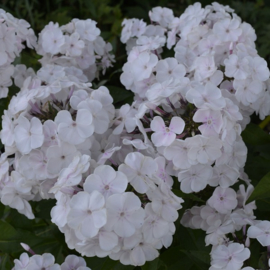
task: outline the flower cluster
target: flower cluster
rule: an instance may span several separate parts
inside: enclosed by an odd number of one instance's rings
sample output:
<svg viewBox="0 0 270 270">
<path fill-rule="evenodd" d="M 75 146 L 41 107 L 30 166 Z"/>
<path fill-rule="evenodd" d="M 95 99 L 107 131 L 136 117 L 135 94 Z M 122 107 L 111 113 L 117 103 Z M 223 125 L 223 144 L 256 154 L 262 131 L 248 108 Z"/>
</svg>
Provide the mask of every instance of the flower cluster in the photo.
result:
<svg viewBox="0 0 270 270">
<path fill-rule="evenodd" d="M 25 48 L 24 41 L 28 48 L 36 48 L 36 37 L 33 30 L 30 28 L 30 24 L 24 20 L 15 18 L 9 13 L 5 12 L 4 10 L 0 9 L 0 98 L 5 98 L 8 94 L 8 87 L 12 85 L 12 81 L 11 78 L 14 73 L 14 65 L 12 65 L 16 57 L 18 57 L 23 49 Z"/>
<path fill-rule="evenodd" d="M 133 133 L 143 133 L 142 144 L 164 160 L 167 171 L 171 177 L 177 176 L 182 193 L 203 192 L 208 195 L 206 205 L 197 206 L 187 209 L 181 220 L 183 226 L 206 231 L 206 245 L 212 244 L 211 260 L 211 270 L 220 269 L 240 269 L 244 261 L 249 258 L 249 237 L 258 239 L 264 245 L 268 245 L 269 221 L 256 221 L 253 211 L 256 207 L 254 202 L 247 204 L 246 202 L 252 191 L 253 187 L 243 170 L 247 154 L 247 149 L 240 135 L 250 120 L 250 115 L 255 112 L 259 114 L 261 119 L 270 113 L 269 69 L 265 60 L 258 56 L 255 46 L 256 35 L 253 28 L 238 17 L 231 8 L 215 3 L 202 9 L 201 4 L 197 3 L 188 7 L 179 18 L 175 18 L 171 9 L 158 7 L 154 8 L 149 12 L 151 26 L 138 19 L 124 20 L 121 41 L 127 44 L 128 60 L 124 66 L 121 81 L 124 86 L 135 94 L 134 101 L 131 107 L 136 111 L 135 116 L 137 127 Z M 244 235 L 243 244 L 232 242 L 229 235 L 242 229 Z M 174 57 L 162 58 L 163 52 L 173 47 Z M 237 192 L 231 186 L 240 181 L 243 181 Z M 246 232 L 246 225 L 253 225 Z"/>
<path fill-rule="evenodd" d="M 128 59 L 120 79 L 125 88 L 134 92 L 134 102 L 116 109 L 109 91 L 104 85 L 94 90 L 90 82 L 96 75 L 97 65 L 96 60 L 102 59 L 98 64 L 104 71 L 113 59 L 109 52 L 111 47 L 99 36 L 100 32 L 92 20 L 74 20 L 66 26 L 51 23 L 40 33 L 37 52 L 42 55 L 42 68 L 35 74 L 24 66 L 19 67 L 15 79 L 21 86 L 20 92 L 11 99 L 8 110 L 4 112 L 1 137 L 5 150 L 0 159 L 0 197 L 2 203 L 16 209 L 29 218 L 34 218 L 29 201 L 56 198 L 56 204 L 51 211 L 52 220 L 64 235 L 68 247 L 86 256 L 109 257 L 126 265 L 141 265 L 158 257 L 161 247 L 167 248 L 172 244 L 175 227 L 174 222 L 178 219 L 183 200 L 175 194 L 179 188 L 184 194 L 197 193 L 205 198 L 206 204 L 187 209 L 181 220 L 181 225 L 206 231 L 206 245 L 212 245 L 210 269 L 240 269 L 250 256 L 249 245 L 250 238 L 256 238 L 264 245 L 268 245 L 269 222 L 255 220 L 253 211 L 256 207 L 254 202 L 246 203 L 254 187 L 243 170 L 247 155 L 247 149 L 240 134 L 250 120 L 250 116 L 254 111 L 263 118 L 270 113 L 269 70 L 264 59 L 258 56 L 254 43 L 256 36 L 252 27 L 243 21 L 228 7 L 214 3 L 204 9 L 197 3 L 189 7 L 178 19 L 170 9 L 157 7 L 150 12 L 151 26 L 138 19 L 124 20 L 121 41 L 127 44 Z M 243 242 L 238 242 L 234 232 L 243 229 Z M 172 57 L 162 58 L 163 52 L 173 48 L 174 52 L 169 51 Z M 236 183 L 240 183 L 239 188 L 232 187 Z"/>
<path fill-rule="evenodd" d="M 157 250 L 171 245 L 179 209 L 183 200 L 172 193 L 171 188 L 173 181 L 171 177 L 166 171 L 164 158 L 157 155 L 140 141 L 141 135 L 135 142 L 126 131 L 133 132 L 136 127 L 135 110 L 127 104 L 117 110 L 113 107 L 113 100 L 108 89 L 104 85 L 95 90 L 91 88 L 90 78 L 86 76 L 76 63 L 72 66 L 66 66 L 66 62 L 60 62 L 68 57 L 61 55 L 57 63 L 46 63 L 42 60 L 43 66 L 35 74 L 21 67 L 22 73 L 30 75 L 23 81 L 23 76 L 19 75 L 15 78 L 22 86 L 20 92 L 11 99 L 8 109 L 4 112 L 2 124 L 1 139 L 6 151 L 1 155 L 0 168 L 1 173 L 0 196 L 2 203 L 16 209 L 30 219 L 34 217 L 29 201 L 36 201 L 53 198 L 58 201 L 51 211 L 51 219 L 65 235 L 66 242 L 70 249 L 75 249 L 83 255 L 104 257 L 109 255 L 112 259 L 119 260 L 124 264 L 142 265 L 147 261 L 155 259 L 159 254 Z M 52 54 L 57 54 L 62 45 L 56 41 L 45 46 L 51 52 L 50 59 L 57 59 Z M 42 32 L 39 39 L 39 45 L 50 41 L 43 37 L 50 33 L 48 26 Z M 84 38 L 96 37 L 99 33 L 93 22 L 89 20 L 93 28 Z M 71 25 L 76 24 L 75 37 L 84 24 L 74 20 Z M 62 30 L 53 27 L 51 36 L 60 37 L 54 33 Z M 88 48 L 94 44 L 89 39 Z"/>
<path fill-rule="evenodd" d="M 27 244 L 21 243 L 24 249 L 31 253 L 33 256 L 29 257 L 29 255 L 25 252 L 21 254 L 19 259 L 14 259 L 14 264 L 15 264 L 12 270 L 44 270 L 42 269 L 51 270 L 91 270 L 90 268 L 86 266 L 86 263 L 84 259 L 75 255 L 69 255 L 66 257 L 64 262 L 60 265 L 56 263 L 55 264 L 55 259 L 53 255 L 49 253 L 45 253 L 41 255 L 38 255 L 33 252 Z"/>
<path fill-rule="evenodd" d="M 90 19 L 84 20 L 74 19 L 66 25 L 59 27 L 59 24 L 50 22 L 40 33 L 38 42 L 37 53 L 44 57 L 39 61 L 44 65 L 47 64 L 57 64 L 66 67 L 75 67 L 83 71 L 84 74 L 90 82 L 96 77 L 98 77 L 100 69 L 105 75 L 106 68 L 110 67 L 114 61 L 114 56 L 109 52 L 113 49 L 111 43 L 106 43 L 100 35 L 100 29 L 96 27 L 96 22 Z"/>
</svg>

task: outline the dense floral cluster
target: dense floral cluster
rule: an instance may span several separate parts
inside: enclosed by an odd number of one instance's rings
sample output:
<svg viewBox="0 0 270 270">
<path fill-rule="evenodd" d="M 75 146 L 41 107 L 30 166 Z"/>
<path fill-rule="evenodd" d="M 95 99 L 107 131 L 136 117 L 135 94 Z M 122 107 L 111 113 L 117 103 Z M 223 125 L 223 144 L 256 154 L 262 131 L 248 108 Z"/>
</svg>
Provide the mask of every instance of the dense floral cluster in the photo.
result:
<svg viewBox="0 0 270 270">
<path fill-rule="evenodd" d="M 19 56 L 21 52 L 25 47 L 24 42 L 26 43 L 27 47 L 32 48 L 36 48 L 36 37 L 33 30 L 30 28 L 30 24 L 24 20 L 15 18 L 9 13 L 6 13 L 4 10 L 0 9 L 0 98 L 5 98 L 8 94 L 8 87 L 12 85 L 12 81 L 11 78 L 14 73 L 14 66 L 12 63 L 14 62 L 15 58 Z"/>
<path fill-rule="evenodd" d="M 66 67 L 75 67 L 83 71 L 84 74 L 90 82 L 96 77 L 101 69 L 105 75 L 106 68 L 111 67 L 115 57 L 109 52 L 113 49 L 110 43 L 106 43 L 100 35 L 100 29 L 96 27 L 96 22 L 90 19 L 85 20 L 73 19 L 69 24 L 59 27 L 58 23 L 54 23 L 50 22 L 40 33 L 38 42 L 37 53 L 43 56 L 43 57 L 40 61 L 43 65 L 54 64 Z"/>
<path fill-rule="evenodd" d="M 109 255 L 113 259 L 120 259 L 123 264 L 143 265 L 147 260 L 152 260 L 159 255 L 157 249 L 170 246 L 175 229 L 174 223 L 178 217 L 177 210 L 181 208 L 182 199 L 174 195 L 171 190 L 173 180 L 165 171 L 165 158 L 156 156 L 153 151 L 147 155 L 148 150 L 136 134 L 137 142 L 127 131 L 132 132 L 136 126 L 133 109 L 127 104 L 119 110 L 115 110 L 112 97 L 106 87 L 102 86 L 95 90 L 91 88 L 89 80 L 78 66 L 67 66 L 60 61 L 52 64 L 42 60 L 43 67 L 36 74 L 31 74 L 22 82 L 19 75 L 15 78 L 22 83 L 21 91 L 11 99 L 8 109 L 4 112 L 2 124 L 1 139 L 6 151 L 1 155 L 1 202 L 17 210 L 32 220 L 34 216 L 29 201 L 54 198 L 58 201 L 51 211 L 52 220 L 64 234 L 69 248 L 75 249 L 83 255 L 104 257 Z M 62 45 L 52 42 L 50 52 L 58 53 Z M 48 27 L 40 34 L 39 45 L 50 40 L 42 38 Z M 132 145 L 142 144 L 140 152 Z M 95 37 L 100 33 L 93 27 Z M 48 43 L 45 48 L 50 48 Z M 29 72 L 25 67 L 24 72 Z"/>
<path fill-rule="evenodd" d="M 51 23 L 40 33 L 37 50 L 42 56 L 42 67 L 36 74 L 22 65 L 15 79 L 22 90 L 11 99 L 8 110 L 4 112 L 2 126 L 1 139 L 5 149 L 0 161 L 0 197 L 2 203 L 16 209 L 29 218 L 34 218 L 29 201 L 53 198 L 57 201 L 51 212 L 52 220 L 64 234 L 67 245 L 84 256 L 109 257 L 124 264 L 141 265 L 158 257 L 161 247 L 168 248 L 172 243 L 178 212 L 182 207 L 183 199 L 175 195 L 177 188 L 186 194 L 199 192 L 206 198 L 206 205 L 195 206 L 186 210 L 181 220 L 181 225 L 206 231 L 206 245 L 212 245 L 210 269 L 239 270 L 250 256 L 249 246 L 250 238 L 257 238 L 262 245 L 269 246 L 270 221 L 256 221 L 253 211 L 256 207 L 254 202 L 246 203 L 254 187 L 244 172 L 247 149 L 240 135 L 255 111 L 262 119 L 270 113 L 269 70 L 264 59 L 258 56 L 254 43 L 256 36 L 252 27 L 243 21 L 228 7 L 214 3 L 204 9 L 197 3 L 189 7 L 179 18 L 175 18 L 171 9 L 156 7 L 150 13 L 151 26 L 138 19 L 124 20 L 121 41 L 127 44 L 128 59 L 121 76 L 122 84 L 134 93 L 134 102 L 115 109 L 109 90 L 104 85 L 94 90 L 90 82 L 97 76 L 97 66 L 104 70 L 111 64 L 113 58 L 109 53 L 111 47 L 102 40 L 95 22 L 76 20 L 65 26 Z M 238 243 L 235 232 L 243 229 L 243 239 Z M 172 57 L 161 59 L 164 51 L 171 53 Z M 238 188 L 232 187 L 236 183 L 240 184 Z"/>
<path fill-rule="evenodd" d="M 124 66 L 120 81 L 135 94 L 135 100 L 131 107 L 136 110 L 137 129 L 145 133 L 144 143 L 149 147 L 154 147 L 155 155 L 164 158 L 168 174 L 178 178 L 181 190 L 185 193 L 205 191 L 208 196 L 207 204 L 187 209 L 180 223 L 187 227 L 205 230 L 207 235 L 205 239 L 206 245 L 212 245 L 211 260 L 211 269 L 240 269 L 250 255 L 249 246 L 249 238 L 257 238 L 263 245 L 268 246 L 269 221 L 256 221 L 253 211 L 256 207 L 254 202 L 247 204 L 246 202 L 254 188 L 243 171 L 247 154 L 247 149 L 240 135 L 242 131 L 250 120 L 249 116 L 255 111 L 262 119 L 270 113 L 269 69 L 265 60 L 258 56 L 254 43 L 256 36 L 253 28 L 243 21 L 228 7 L 214 3 L 204 9 L 197 3 L 188 7 L 179 19 L 174 17 L 171 9 L 156 7 L 150 13 L 151 26 L 138 19 L 124 20 L 121 41 L 127 43 L 128 61 Z M 229 235 L 243 229 L 243 239 L 240 243 L 233 242 Z M 174 50 L 174 57 L 161 58 L 165 44 Z M 237 192 L 231 186 L 242 180 Z M 247 231 L 246 225 L 253 225 Z"/>
</svg>

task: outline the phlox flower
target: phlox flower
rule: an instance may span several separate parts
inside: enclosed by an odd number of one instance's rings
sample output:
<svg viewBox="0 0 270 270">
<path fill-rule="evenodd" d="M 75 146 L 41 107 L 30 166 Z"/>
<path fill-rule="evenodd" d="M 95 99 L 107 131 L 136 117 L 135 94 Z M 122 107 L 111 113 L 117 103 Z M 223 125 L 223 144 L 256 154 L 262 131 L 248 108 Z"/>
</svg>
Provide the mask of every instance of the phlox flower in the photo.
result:
<svg viewBox="0 0 270 270">
<path fill-rule="evenodd" d="M 59 53 L 62 45 L 64 45 L 65 41 L 64 35 L 63 34 L 58 24 L 56 24 L 52 27 L 51 27 L 43 32 L 42 35 L 42 46 L 43 50 L 47 53 L 55 54 Z"/>
<path fill-rule="evenodd" d="M 189 169 L 185 170 L 179 172 L 178 176 L 178 180 L 181 184 L 180 187 L 183 192 L 186 193 L 198 192 L 204 189 L 208 183 L 209 179 L 211 179 L 213 173 L 213 169 L 210 165 L 206 165 L 198 164 L 190 167 Z"/>
<path fill-rule="evenodd" d="M 156 163 L 151 157 L 145 156 L 138 152 L 134 152 L 136 153 L 130 153 L 126 156 L 125 161 L 125 163 L 120 165 L 118 170 L 124 173 L 127 177 L 130 183 L 135 189 L 138 192 L 144 194 L 149 188 L 154 189 L 156 188 L 155 181 L 156 181 L 154 177 L 153 176 L 157 171 L 158 167 Z"/>
<path fill-rule="evenodd" d="M 39 148 L 43 143 L 44 139 L 44 137 L 43 130 L 41 122 L 38 118 L 34 117 L 29 121 L 28 119 L 21 115 L 20 116 L 17 121 L 18 125 L 15 127 L 14 132 L 15 142 L 18 149 L 22 154 L 27 154 L 33 149 Z"/>
<path fill-rule="evenodd" d="M 144 210 L 141 207 L 141 202 L 135 194 L 130 192 L 120 194 L 114 194 L 110 196 L 107 200 L 106 205 L 109 223 L 108 222 L 108 226 L 113 229 L 116 234 L 121 237 L 127 237 L 132 236 L 138 228 L 139 228 L 143 225 L 145 214 Z"/>
<path fill-rule="evenodd" d="M 59 264 L 55 264 L 55 259 L 53 255 L 48 253 L 44 253 L 43 255 L 35 255 L 32 257 L 28 266 L 27 269 L 32 270 L 61 270 Z"/>
<path fill-rule="evenodd" d="M 236 209 L 237 203 L 236 192 L 232 189 L 231 188 L 227 188 L 217 187 L 214 192 L 212 196 L 209 198 L 208 203 L 212 208 L 216 209 L 219 213 L 224 214 L 230 213 L 235 207 Z"/>
<path fill-rule="evenodd" d="M 85 109 L 81 109 L 77 111 L 76 121 L 73 120 L 71 115 L 69 111 L 63 110 L 59 112 L 55 118 L 55 123 L 59 124 L 58 125 L 58 134 L 60 138 L 64 141 L 69 143 L 75 145 L 79 144 L 85 141 L 85 139 L 89 137 L 93 134 L 94 130 L 93 123 L 92 125 L 93 117 L 91 113 L 91 112 Z"/>
<path fill-rule="evenodd" d="M 100 31 L 96 26 L 96 22 L 90 19 L 86 19 L 88 20 L 74 20 L 75 24 L 75 28 L 77 33 L 79 34 L 81 39 L 85 39 L 89 41 L 93 41 L 97 38 L 96 37 L 100 35 Z"/>
<path fill-rule="evenodd" d="M 159 116 L 155 116 L 151 123 L 150 128 L 155 132 L 151 135 L 151 139 L 155 146 L 159 147 L 160 146 L 168 146 L 172 144 L 172 143 L 176 138 L 176 134 L 180 134 L 184 131 L 185 124 L 182 118 L 174 116 L 171 120 L 169 127 L 166 127 L 163 119 Z"/>
<path fill-rule="evenodd" d="M 104 226 L 107 221 L 107 215 L 105 207 L 105 200 L 102 194 L 97 191 L 93 191 L 90 195 L 88 192 L 82 191 L 73 196 L 70 202 L 70 206 L 71 208 L 67 218 L 67 222 L 68 226 L 74 229 L 76 235 L 79 239 L 84 240 L 91 238 L 97 235 L 100 228 Z"/>
<path fill-rule="evenodd" d="M 89 175 L 86 179 L 84 185 L 84 190 L 90 193 L 95 190 L 99 191 L 105 198 L 107 198 L 113 194 L 122 193 L 126 190 L 128 182 L 128 180 L 124 173 L 120 172 L 115 172 L 115 171 L 111 166 L 105 165 L 100 165 L 94 170 L 93 174 Z"/>
<path fill-rule="evenodd" d="M 266 220 L 262 221 L 258 221 L 260 222 L 256 223 L 250 227 L 249 228 L 247 232 L 247 236 L 251 238 L 255 238 L 259 241 L 262 246 L 269 246 L 270 244 L 270 222 Z"/>
<path fill-rule="evenodd" d="M 235 243 L 231 243 L 227 246 L 223 245 L 218 246 L 212 251 L 211 256 L 212 258 L 211 263 L 212 267 L 216 267 L 217 269 L 230 270 L 237 270 L 241 268 L 243 264 L 243 262 L 249 258 L 250 257 L 250 253 L 249 249 L 244 246 L 243 244 Z"/>
</svg>

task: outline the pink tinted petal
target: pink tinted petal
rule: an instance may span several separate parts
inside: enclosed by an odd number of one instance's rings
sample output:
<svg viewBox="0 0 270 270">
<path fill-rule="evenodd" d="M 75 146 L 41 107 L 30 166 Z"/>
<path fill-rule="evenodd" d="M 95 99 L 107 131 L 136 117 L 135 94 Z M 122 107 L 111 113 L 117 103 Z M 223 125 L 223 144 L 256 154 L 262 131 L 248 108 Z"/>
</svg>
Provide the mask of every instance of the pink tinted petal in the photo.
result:
<svg viewBox="0 0 270 270">
<path fill-rule="evenodd" d="M 142 170 L 141 169 L 141 164 L 144 157 L 141 153 L 136 152 L 134 153 L 130 153 L 126 156 L 125 161 L 126 164 L 130 167 L 138 171 Z"/>
<path fill-rule="evenodd" d="M 183 132 L 185 125 L 185 123 L 182 118 L 178 117 L 176 117 L 176 116 L 172 118 L 169 126 L 170 130 L 171 131 L 177 134 L 181 134 Z"/>
<path fill-rule="evenodd" d="M 172 144 L 176 137 L 176 134 L 172 132 L 156 132 L 151 135 L 151 139 L 155 146 L 159 147 L 160 146 L 168 146 Z"/>
<path fill-rule="evenodd" d="M 163 120 L 160 116 L 155 116 L 151 123 L 150 128 L 154 131 L 163 131 L 165 128 L 165 124 Z"/>
</svg>

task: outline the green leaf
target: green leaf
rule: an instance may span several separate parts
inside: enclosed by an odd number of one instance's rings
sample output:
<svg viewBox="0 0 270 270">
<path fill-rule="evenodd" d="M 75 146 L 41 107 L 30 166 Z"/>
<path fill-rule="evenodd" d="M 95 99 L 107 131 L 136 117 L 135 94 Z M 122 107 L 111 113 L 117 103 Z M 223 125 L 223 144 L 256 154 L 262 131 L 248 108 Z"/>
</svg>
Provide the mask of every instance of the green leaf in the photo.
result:
<svg viewBox="0 0 270 270">
<path fill-rule="evenodd" d="M 114 102 L 114 104 L 118 103 L 125 100 L 126 99 L 133 96 L 133 93 L 130 91 L 124 89 L 124 86 L 123 88 L 112 86 L 107 86 L 109 90 L 111 95 L 112 95 Z"/>
<path fill-rule="evenodd" d="M 194 194 L 187 194 L 178 189 L 173 189 L 173 191 L 172 189 L 173 193 L 179 197 L 183 198 L 184 200 L 186 199 L 190 199 L 194 201 L 201 202 L 206 202 Z"/>
<path fill-rule="evenodd" d="M 259 145 L 270 144 L 270 135 L 263 130 L 258 126 L 252 123 L 250 123 L 242 133 L 241 135 L 245 143 L 247 143 L 253 145 Z"/>
<path fill-rule="evenodd" d="M 193 261 L 185 254 L 180 252 L 180 248 L 178 246 L 176 247 L 171 247 L 166 251 L 160 255 L 160 259 L 166 264 L 168 270 L 186 270 L 193 269 L 193 265 L 194 265 Z"/>
<path fill-rule="evenodd" d="M 56 200 L 52 199 L 48 199 L 50 200 L 42 200 L 38 202 L 36 210 L 37 210 L 37 213 L 35 213 L 35 216 L 41 218 L 51 220 L 51 216 L 50 214 L 51 210 L 56 204 Z"/>
<path fill-rule="evenodd" d="M 266 174 L 259 182 L 252 193 L 247 202 L 248 203 L 258 199 L 263 199 L 270 198 L 270 172 Z"/>
<path fill-rule="evenodd" d="M 90 258 L 84 257 L 87 263 L 87 266 L 91 268 L 93 270 L 111 270 L 115 269 L 116 265 L 120 263 L 117 261 L 112 260 L 109 258 L 108 257 L 104 258 L 92 257 Z M 123 268 L 118 268 L 119 270 Z M 124 267 L 123 269 L 125 269 Z"/>
<path fill-rule="evenodd" d="M 147 262 L 141 267 L 142 269 L 143 270 L 156 270 L 158 269 L 159 259 L 160 258 L 156 258 L 155 260 Z"/>
<path fill-rule="evenodd" d="M 248 154 L 248 158 L 245 167 L 245 171 L 249 177 L 252 181 L 252 183 L 254 186 L 258 184 L 261 179 L 269 172 L 270 166 L 270 160 L 264 158 L 260 156 L 254 156 L 253 154 L 249 153 Z"/>
<path fill-rule="evenodd" d="M 207 270 L 209 269 L 210 261 L 210 256 L 209 252 L 201 250 L 181 250 L 181 252 L 182 252 L 188 256 L 194 263 L 198 268 L 199 269 L 203 270 Z"/>
<path fill-rule="evenodd" d="M 0 219 L 3 217 L 5 209 L 5 204 L 4 206 L 1 202 L 0 205 Z"/>
<path fill-rule="evenodd" d="M 0 270 L 3 270 L 12 269 L 13 263 L 10 258 L 9 254 L 3 254 L 5 255 L 0 254 Z"/>
<path fill-rule="evenodd" d="M 259 269 L 263 270 L 267 270 L 269 269 L 268 264 L 267 252 L 264 252 L 261 256 L 259 260 L 258 267 L 259 265 Z"/>
</svg>

